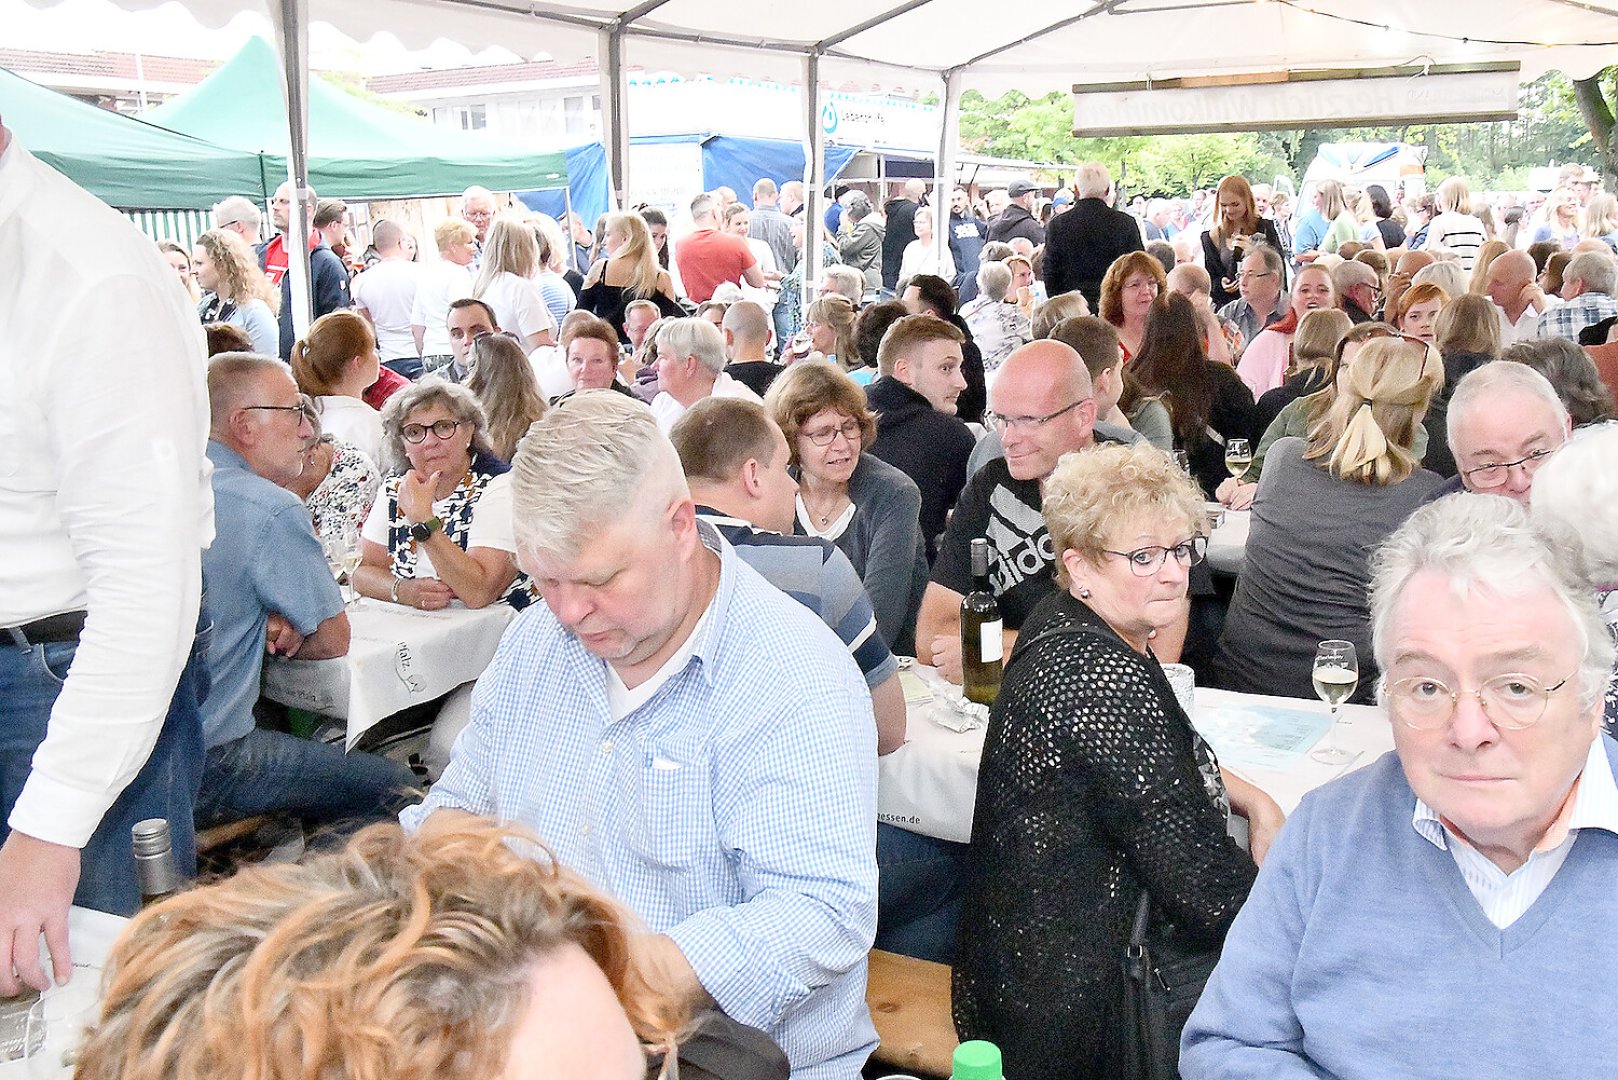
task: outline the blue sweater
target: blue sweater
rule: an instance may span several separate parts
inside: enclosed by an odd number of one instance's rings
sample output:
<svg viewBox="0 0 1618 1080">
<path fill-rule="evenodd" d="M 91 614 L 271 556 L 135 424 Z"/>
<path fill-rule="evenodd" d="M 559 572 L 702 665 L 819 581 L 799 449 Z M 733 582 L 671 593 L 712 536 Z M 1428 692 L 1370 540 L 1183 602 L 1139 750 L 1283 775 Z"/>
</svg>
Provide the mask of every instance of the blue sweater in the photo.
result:
<svg viewBox="0 0 1618 1080">
<path fill-rule="evenodd" d="M 1227 938 L 1221 961 L 1184 1032 L 1181 1067 L 1184 1080 L 1328 1077 L 1385 1080 L 1412 1078 L 1575 1080 L 1618 1075 L 1618 1059 L 1609 1030 L 1613 998 L 1618 997 L 1618 836 L 1600 829 L 1582 829 L 1566 862 L 1531 908 L 1504 931 L 1493 926 L 1468 889 L 1451 856 L 1418 835 L 1410 823 L 1415 799 L 1392 752 L 1373 765 L 1308 795 L 1285 827 Z M 1603 737 L 1609 763 L 1618 763 L 1618 744 Z"/>
</svg>

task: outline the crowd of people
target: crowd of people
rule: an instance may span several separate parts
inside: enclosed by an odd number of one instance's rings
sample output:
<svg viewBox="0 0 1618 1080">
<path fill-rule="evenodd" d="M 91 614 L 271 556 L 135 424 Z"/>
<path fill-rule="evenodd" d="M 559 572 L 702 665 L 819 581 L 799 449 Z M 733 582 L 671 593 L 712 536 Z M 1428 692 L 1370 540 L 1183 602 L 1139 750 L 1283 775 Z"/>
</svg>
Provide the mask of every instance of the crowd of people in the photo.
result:
<svg viewBox="0 0 1618 1080">
<path fill-rule="evenodd" d="M 259 246 L 260 208 L 227 198 L 193 250 L 153 249 L 0 131 L 0 190 L 24 192 L 27 214 L 0 202 L 0 256 L 36 243 L 37 220 L 68 221 L 105 265 L 29 264 L 0 309 L 12 331 L 0 375 L 20 395 L 0 455 L 6 562 L 0 699 L 28 702 L 29 722 L 0 721 L 0 996 L 47 983 L 37 936 L 64 978 L 66 901 L 133 913 L 128 827 L 140 816 L 169 818 L 182 871 L 194 867 L 193 829 L 273 811 L 357 835 L 347 847 L 189 892 L 139 917 L 113 955 L 100 1024 L 79 1058 L 84 1077 L 208 1076 L 245 1054 L 257 1076 L 304 1075 L 283 1059 L 364 1062 L 366 1076 L 556 1075 L 561 1063 L 625 1079 L 712 1045 L 749 1064 L 734 1075 L 853 1080 L 877 1043 L 863 996 L 873 944 L 952 965 L 959 1034 L 996 1041 L 1015 1077 L 1118 1076 L 1124 950 L 1142 891 L 1183 940 L 1226 949 L 1185 1038 L 1185 1076 L 1402 1074 L 1410 1051 L 1385 1034 L 1422 1009 L 1448 1076 L 1556 1060 L 1558 1076 L 1603 1072 L 1600 1041 L 1533 1039 L 1549 1016 L 1586 1015 L 1610 985 L 1618 748 L 1600 733 L 1617 718 L 1618 430 L 1614 418 L 1618 213 L 1580 171 L 1539 204 L 1475 200 L 1459 177 L 1407 201 L 1320 181 L 1308 210 L 1237 175 L 1187 199 L 1118 208 L 1107 168 L 1087 163 L 1049 200 L 1032 180 L 930 206 L 924 183 L 836 193 L 823 221 L 806 222 L 801 182 L 696 194 L 683 235 L 655 208 L 556 222 L 473 186 L 432 233 L 433 260 L 398 222 L 376 222 L 366 260 L 353 260 L 343 204 L 284 186 L 268 206 L 277 235 Z M 426 610 L 507 605 L 519 612 L 480 679 L 443 775 L 274 729 L 258 706 L 264 659 L 344 656 L 352 629 L 332 565 L 357 553 L 351 586 L 370 602 Z M 1399 752 L 1308 797 L 1289 823 L 1273 798 L 1219 763 L 1170 687 L 1163 664 L 1190 664 L 1201 685 L 1308 699 L 1317 643 L 1349 640 L 1363 659 L 1358 697 L 1387 707 Z M 961 612 L 983 540 L 1008 663 L 984 747 L 971 843 L 939 841 L 876 820 L 877 761 L 906 743 L 902 656 L 962 681 Z M 294 198 L 307 198 L 314 321 L 295 336 L 286 251 Z M 1252 513 L 1244 565 L 1235 579 L 1209 571 L 1210 506 Z M 820 243 L 821 279 L 805 281 L 805 243 Z M 1226 467 L 1237 439 L 1254 448 L 1243 475 Z"/>
</svg>

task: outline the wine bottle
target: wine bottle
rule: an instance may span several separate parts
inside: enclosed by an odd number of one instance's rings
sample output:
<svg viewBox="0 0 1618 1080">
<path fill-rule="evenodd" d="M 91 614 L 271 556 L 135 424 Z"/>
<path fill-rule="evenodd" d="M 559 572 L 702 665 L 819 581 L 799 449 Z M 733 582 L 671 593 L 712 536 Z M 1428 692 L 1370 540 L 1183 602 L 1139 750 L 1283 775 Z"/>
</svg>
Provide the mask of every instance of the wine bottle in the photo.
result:
<svg viewBox="0 0 1618 1080">
<path fill-rule="evenodd" d="M 963 690 L 967 700 L 991 706 L 998 695 L 1003 671 L 1003 622 L 998 603 L 990 588 L 989 575 L 989 545 L 985 538 L 971 540 L 971 564 L 973 591 L 963 598 L 961 605 L 962 661 Z"/>
<path fill-rule="evenodd" d="M 149 906 L 177 893 L 183 884 L 177 868 L 172 847 L 171 828 L 167 819 L 151 818 L 137 822 L 132 828 L 132 840 L 137 877 L 142 899 L 142 907 Z"/>
</svg>

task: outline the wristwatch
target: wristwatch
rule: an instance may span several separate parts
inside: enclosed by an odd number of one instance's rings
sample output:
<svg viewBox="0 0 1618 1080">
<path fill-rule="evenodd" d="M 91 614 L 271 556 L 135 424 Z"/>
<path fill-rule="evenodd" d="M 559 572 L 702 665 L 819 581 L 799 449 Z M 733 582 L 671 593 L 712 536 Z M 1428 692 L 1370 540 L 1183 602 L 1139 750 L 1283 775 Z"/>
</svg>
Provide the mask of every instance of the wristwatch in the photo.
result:
<svg viewBox="0 0 1618 1080">
<path fill-rule="evenodd" d="M 431 517 L 424 522 L 410 525 L 409 530 L 412 539 L 418 542 L 424 542 L 429 539 L 433 532 L 441 528 L 443 523 L 437 515 Z"/>
</svg>

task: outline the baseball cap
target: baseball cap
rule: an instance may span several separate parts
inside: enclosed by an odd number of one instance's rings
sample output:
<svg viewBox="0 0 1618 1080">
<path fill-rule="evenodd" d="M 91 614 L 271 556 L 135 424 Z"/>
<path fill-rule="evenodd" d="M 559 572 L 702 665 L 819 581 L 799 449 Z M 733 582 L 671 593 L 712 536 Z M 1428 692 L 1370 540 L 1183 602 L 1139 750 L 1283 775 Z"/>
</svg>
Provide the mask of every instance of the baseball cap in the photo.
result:
<svg viewBox="0 0 1618 1080">
<path fill-rule="evenodd" d="M 1018 179 L 1010 182 L 1007 189 L 1008 197 L 1017 198 L 1032 192 L 1036 192 L 1038 188 L 1031 181 L 1024 179 Z"/>
<path fill-rule="evenodd" d="M 1052 201 L 1053 205 L 1063 205 L 1072 201 L 1072 193 L 1066 189 L 1061 189 L 1053 196 Z"/>
</svg>

